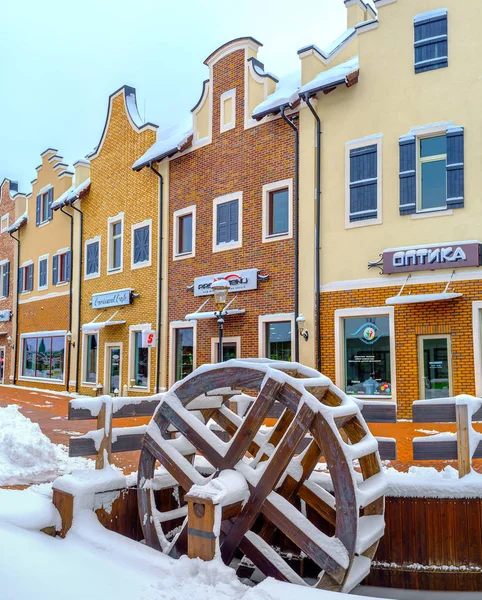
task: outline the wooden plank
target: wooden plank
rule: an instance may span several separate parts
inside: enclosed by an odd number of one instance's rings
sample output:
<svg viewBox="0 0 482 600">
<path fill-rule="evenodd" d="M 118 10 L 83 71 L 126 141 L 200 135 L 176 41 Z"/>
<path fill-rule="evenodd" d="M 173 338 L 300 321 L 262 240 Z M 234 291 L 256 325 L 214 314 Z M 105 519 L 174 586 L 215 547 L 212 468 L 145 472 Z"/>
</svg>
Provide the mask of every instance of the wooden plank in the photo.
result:
<svg viewBox="0 0 482 600">
<path fill-rule="evenodd" d="M 139 403 L 131 404 L 127 404 L 119 408 L 116 408 L 116 400 L 120 400 L 117 398 L 113 398 L 113 418 L 144 417 L 152 416 L 160 402 L 160 398 L 155 398 L 143 400 Z M 69 401 L 68 412 L 68 420 L 91 420 L 96 419 L 87 408 L 74 408 Z"/>
<path fill-rule="evenodd" d="M 283 411 L 285 411 L 285 407 L 282 403 L 278 402 L 275 402 L 270 408 L 269 413 L 268 411 L 267 418 L 279 419 L 278 418 L 283 414 Z"/>
<path fill-rule="evenodd" d="M 169 455 L 165 453 L 151 437 L 147 432 L 144 438 L 144 448 L 148 449 L 155 458 L 162 464 L 181 486 L 187 493 L 194 483 L 184 471 L 171 459 Z"/>
<path fill-rule="evenodd" d="M 457 440 L 437 441 L 417 441 L 415 438 L 412 443 L 413 449 L 413 456 L 414 460 L 452 460 L 457 459 Z"/>
<path fill-rule="evenodd" d="M 271 432 L 269 439 L 269 443 L 274 447 L 276 447 L 291 424 L 295 417 L 295 414 L 288 409 L 284 409 L 284 411 Z M 267 454 L 263 454 L 260 461 L 268 460 L 269 456 Z M 300 451 L 297 447 L 298 454 Z"/>
<path fill-rule="evenodd" d="M 161 550 L 160 543 L 157 534 L 155 525 L 153 520 L 147 517 L 153 514 L 152 499 L 150 490 L 141 487 L 139 482 L 148 481 L 153 478 L 155 469 L 156 457 L 150 451 L 149 442 L 146 438 L 152 439 L 146 435 L 144 442 L 145 446 L 142 448 L 139 462 L 138 481 L 138 506 L 139 518 L 143 531 L 144 537 L 148 546 L 157 550 Z"/>
<path fill-rule="evenodd" d="M 366 422 L 373 423 L 397 423 L 397 410 L 395 402 L 389 404 L 379 403 L 381 404 L 364 402 L 361 409 L 362 415 Z"/>
<path fill-rule="evenodd" d="M 216 539 L 214 532 L 214 514 L 215 508 L 212 502 L 207 502 L 204 500 L 191 497 L 186 497 L 188 504 L 188 558 L 199 558 L 205 561 L 213 560 L 215 553 Z"/>
<path fill-rule="evenodd" d="M 112 412 L 107 413 L 107 406 L 105 402 L 101 405 L 101 409 L 97 418 L 97 430 L 104 429 L 104 434 L 98 449 L 96 460 L 96 469 L 103 469 L 106 465 L 111 463 L 112 431 Z"/>
<path fill-rule="evenodd" d="M 142 441 L 145 434 L 125 434 L 117 437 L 116 441 L 111 444 L 111 453 L 117 453 L 135 451 L 140 450 L 142 446 Z M 91 456 L 97 454 L 95 447 L 94 440 L 90 438 L 72 437 L 69 441 L 69 456 L 73 457 L 86 456 Z"/>
<path fill-rule="evenodd" d="M 348 436 L 350 441 L 353 445 L 363 440 L 368 433 L 368 431 L 362 423 L 358 420 L 358 416 L 356 416 L 344 425 L 341 431 L 344 431 Z M 376 453 L 370 453 L 358 458 L 363 476 L 365 480 L 380 471 L 380 466 L 377 458 Z"/>
<path fill-rule="evenodd" d="M 60 537 L 65 538 L 65 537 L 72 526 L 73 518 L 74 497 L 70 494 L 54 488 L 53 491 L 52 502 L 59 512 L 61 519 L 61 528 L 58 534 Z"/>
<path fill-rule="evenodd" d="M 378 442 L 378 449 L 381 460 L 396 460 L 397 456 L 397 449 L 396 440 L 385 440 L 376 438 Z"/>
<path fill-rule="evenodd" d="M 219 411 L 215 411 L 212 416 L 212 419 L 221 427 L 232 437 L 234 436 L 238 428 L 226 415 Z M 253 457 L 256 456 L 260 448 L 258 444 L 253 441 L 248 448 L 248 451 Z"/>
<path fill-rule="evenodd" d="M 334 526 L 336 527 L 336 511 L 324 501 L 309 488 L 304 485 L 300 487 L 300 488 L 298 493 L 300 497 L 324 519 Z"/>
<path fill-rule="evenodd" d="M 453 403 L 442 403 L 438 404 L 434 403 L 426 404 L 422 404 L 414 403 L 412 407 L 412 419 L 414 423 L 436 423 L 443 422 L 456 423 L 455 403 L 455 399 Z"/>
<path fill-rule="evenodd" d="M 469 423 L 468 404 L 456 404 L 456 411 L 457 433 L 457 448 L 458 466 L 459 478 L 463 477 L 471 472 L 471 458 L 469 432 L 469 428 L 472 425 Z"/>
<path fill-rule="evenodd" d="M 283 405 L 294 413 L 296 413 L 298 409 L 299 403 L 301 397 L 301 393 L 295 388 L 289 384 L 285 383 L 279 393 L 278 399 Z"/>
<path fill-rule="evenodd" d="M 101 508 L 95 510 L 100 523 L 108 529 L 137 541 L 143 540 L 142 529 L 139 518 L 138 509 L 137 490 L 134 488 L 119 490 L 119 497 L 112 502 L 108 510 Z M 96 501 L 100 498 L 102 498 L 102 494 L 96 494 Z M 109 496 L 112 493 L 108 492 Z"/>
</svg>

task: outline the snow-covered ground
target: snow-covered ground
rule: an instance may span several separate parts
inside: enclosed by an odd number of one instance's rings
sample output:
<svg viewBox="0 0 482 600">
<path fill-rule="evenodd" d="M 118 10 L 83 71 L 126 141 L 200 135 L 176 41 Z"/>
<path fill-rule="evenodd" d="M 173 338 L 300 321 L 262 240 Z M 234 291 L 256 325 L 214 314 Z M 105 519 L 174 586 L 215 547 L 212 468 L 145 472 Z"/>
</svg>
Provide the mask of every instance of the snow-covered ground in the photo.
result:
<svg viewBox="0 0 482 600">
<path fill-rule="evenodd" d="M 4 408 L 0 408 L 0 486 L 8 486 L 50 481 L 59 475 L 70 472 L 74 469 L 94 467 L 94 461 L 82 458 L 69 458 L 68 450 L 65 446 L 53 444 L 42 432 L 38 424 L 33 422 L 22 414 L 16 405 L 10 405 Z"/>
</svg>

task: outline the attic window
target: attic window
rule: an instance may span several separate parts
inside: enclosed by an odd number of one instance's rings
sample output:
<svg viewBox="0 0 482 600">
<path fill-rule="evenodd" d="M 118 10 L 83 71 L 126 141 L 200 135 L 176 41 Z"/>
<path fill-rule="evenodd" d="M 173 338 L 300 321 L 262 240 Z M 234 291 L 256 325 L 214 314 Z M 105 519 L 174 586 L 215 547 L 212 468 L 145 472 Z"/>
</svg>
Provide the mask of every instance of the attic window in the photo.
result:
<svg viewBox="0 0 482 600">
<path fill-rule="evenodd" d="M 236 97 L 236 88 L 223 93 L 220 98 L 220 132 L 224 132 L 234 128 L 235 127 Z"/>
<path fill-rule="evenodd" d="M 414 40 L 415 62 L 415 73 L 419 73 L 431 70 L 448 67 L 448 13 L 446 9 L 440 9 L 417 15 L 414 19 Z"/>
</svg>

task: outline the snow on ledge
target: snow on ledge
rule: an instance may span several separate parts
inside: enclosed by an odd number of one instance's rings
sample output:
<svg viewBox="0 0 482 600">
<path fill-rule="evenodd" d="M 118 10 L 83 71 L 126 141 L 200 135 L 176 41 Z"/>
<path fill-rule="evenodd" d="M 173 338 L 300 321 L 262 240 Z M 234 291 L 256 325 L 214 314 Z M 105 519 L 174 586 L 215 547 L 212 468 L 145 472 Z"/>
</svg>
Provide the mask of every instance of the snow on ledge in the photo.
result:
<svg viewBox="0 0 482 600">
<path fill-rule="evenodd" d="M 401 305 L 419 303 L 423 303 L 439 301 L 450 300 L 460 297 L 463 295 L 462 293 L 447 292 L 443 293 L 421 294 L 413 294 L 401 296 L 399 295 L 387 298 L 385 302 L 388 305 Z"/>
<path fill-rule="evenodd" d="M 444 8 L 442 9 L 438 9 L 419 14 L 414 16 L 414 23 L 420 23 L 428 20 L 437 18 L 446 17 L 448 13 L 448 9 Z"/>
</svg>

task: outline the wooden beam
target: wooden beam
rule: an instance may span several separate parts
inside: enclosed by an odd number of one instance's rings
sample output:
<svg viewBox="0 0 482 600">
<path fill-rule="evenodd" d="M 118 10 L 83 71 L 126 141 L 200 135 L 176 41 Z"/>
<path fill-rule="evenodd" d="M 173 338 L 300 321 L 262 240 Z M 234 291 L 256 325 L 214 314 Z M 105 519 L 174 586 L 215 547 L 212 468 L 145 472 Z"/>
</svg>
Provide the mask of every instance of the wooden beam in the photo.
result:
<svg viewBox="0 0 482 600">
<path fill-rule="evenodd" d="M 60 537 L 65 538 L 65 537 L 72 526 L 73 518 L 74 496 L 65 492 L 54 488 L 53 491 L 52 502 L 59 512 L 61 519 L 61 528 L 58 534 Z"/>
<path fill-rule="evenodd" d="M 97 418 L 97 430 L 103 429 L 104 433 L 97 453 L 96 464 L 96 469 L 102 469 L 111 462 L 112 432 L 112 413 L 107 414 L 107 407 L 105 402 L 104 402 Z"/>
<path fill-rule="evenodd" d="M 457 433 L 458 470 L 460 479 L 471 472 L 470 434 L 471 423 L 469 422 L 468 405 L 466 404 L 456 404 L 456 411 Z"/>
</svg>

